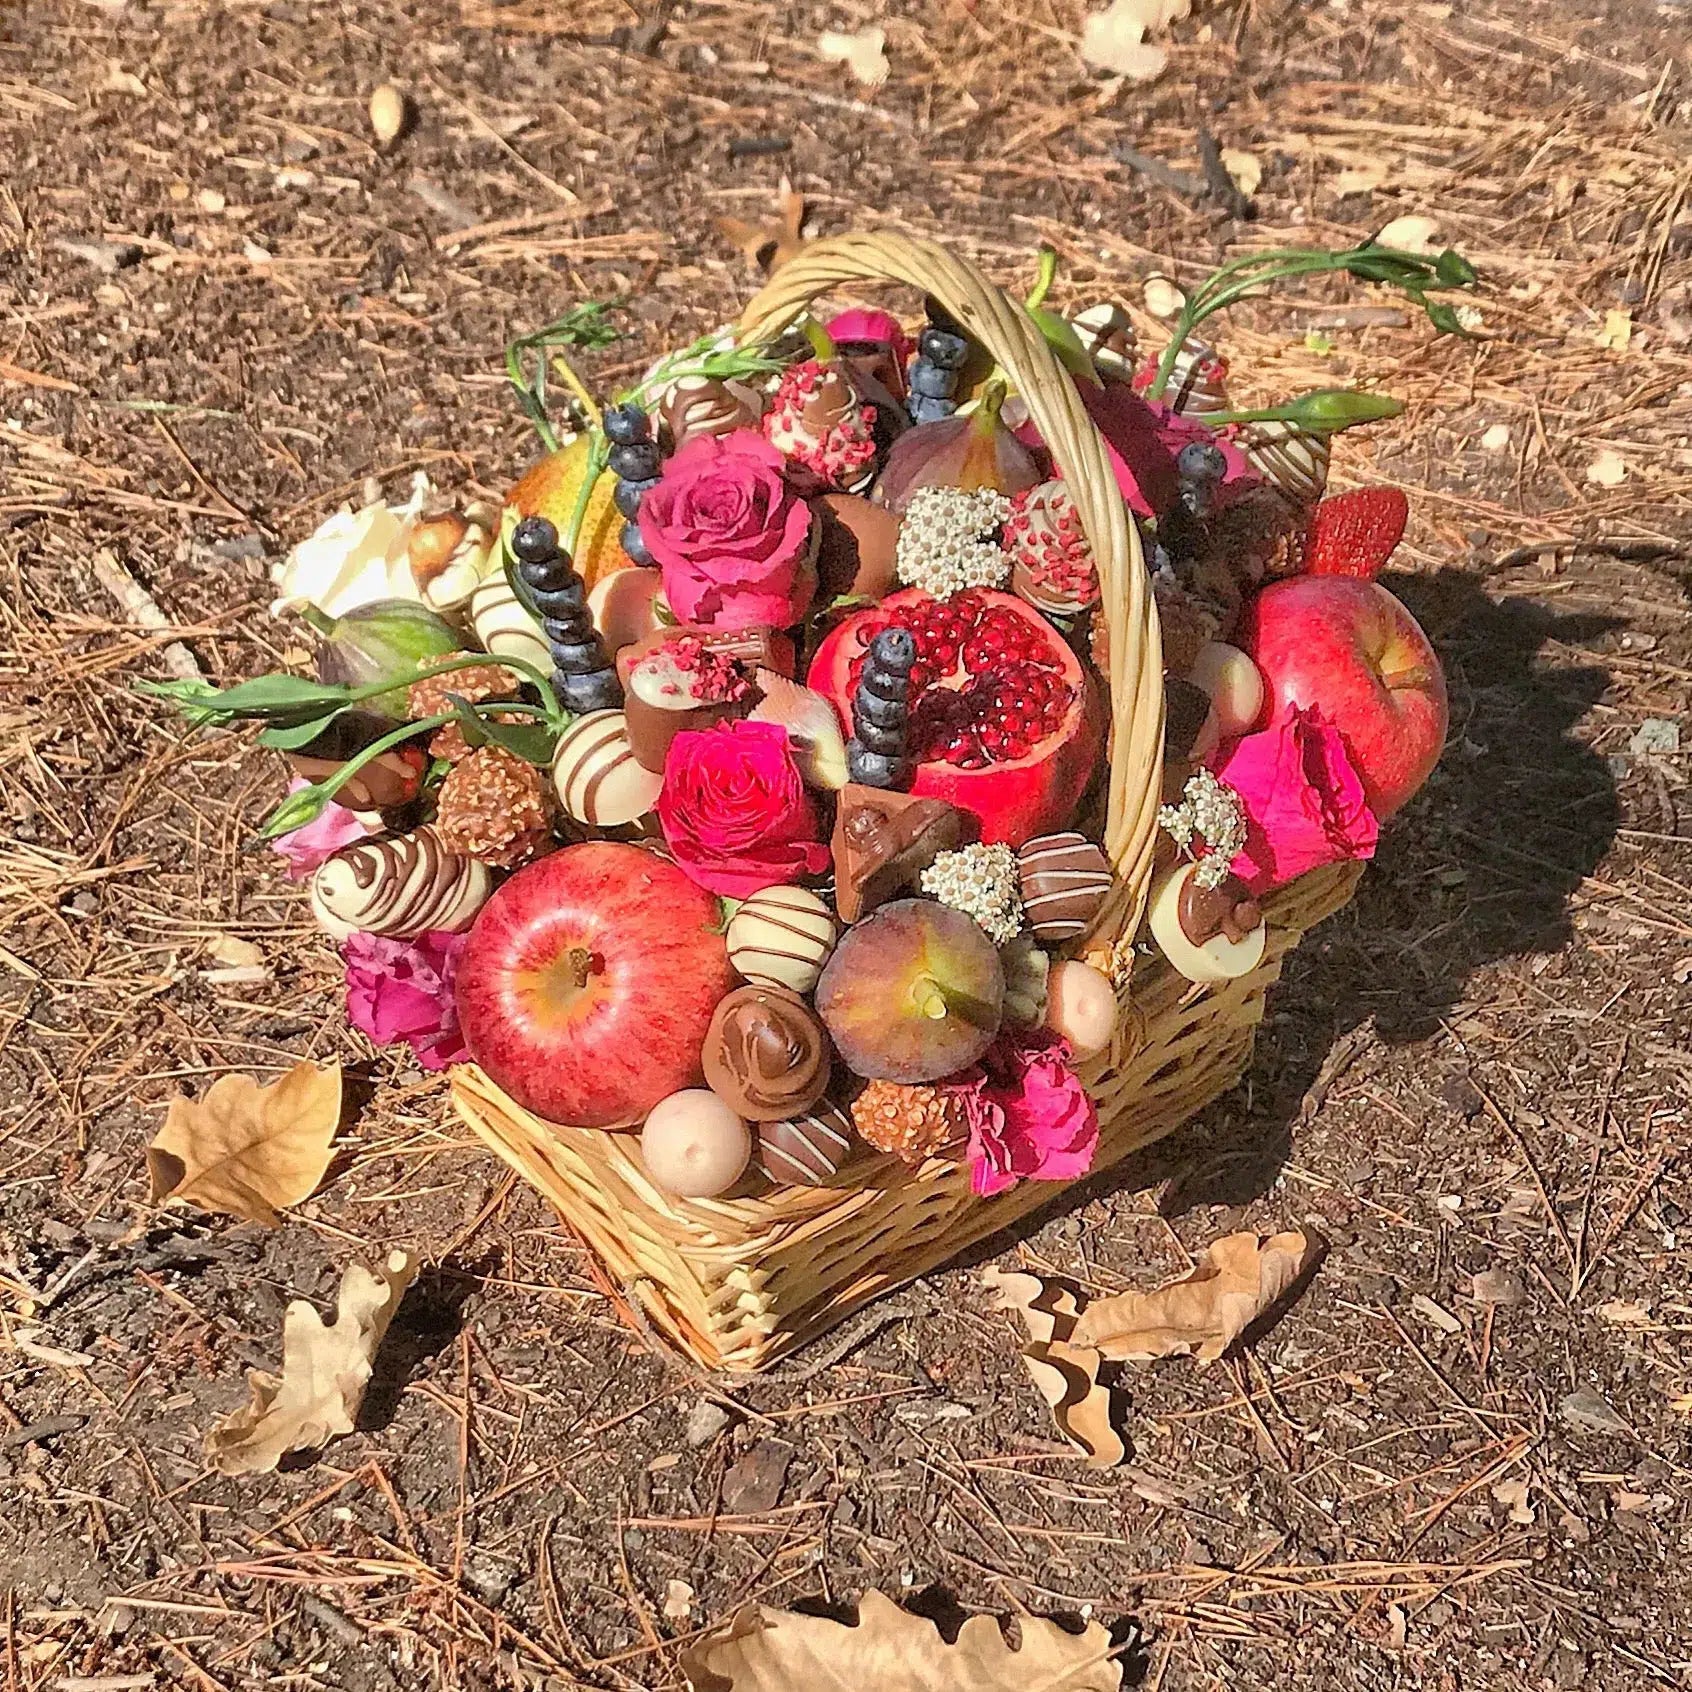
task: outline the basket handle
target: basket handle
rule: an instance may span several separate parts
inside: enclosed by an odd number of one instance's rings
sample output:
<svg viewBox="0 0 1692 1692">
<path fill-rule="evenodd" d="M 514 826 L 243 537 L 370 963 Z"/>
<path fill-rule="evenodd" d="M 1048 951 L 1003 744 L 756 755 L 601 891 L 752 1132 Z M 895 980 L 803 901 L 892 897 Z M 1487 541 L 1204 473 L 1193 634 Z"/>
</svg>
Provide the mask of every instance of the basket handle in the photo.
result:
<svg viewBox="0 0 1692 1692">
<path fill-rule="evenodd" d="M 1112 728 L 1105 847 L 1117 871 L 1116 885 L 1093 924 L 1090 940 L 1111 947 L 1137 929 L 1148 887 L 1161 789 L 1164 702 L 1160 637 L 1137 529 L 1129 519 L 1103 442 L 1075 387 L 1026 309 L 972 264 L 933 243 L 890 233 L 853 233 L 809 243 L 778 269 L 741 315 L 737 338 L 753 345 L 770 343 L 830 289 L 852 282 L 901 282 L 935 297 L 1011 377 L 1064 478 L 1099 570 L 1109 639 L 1109 682 Z"/>
</svg>

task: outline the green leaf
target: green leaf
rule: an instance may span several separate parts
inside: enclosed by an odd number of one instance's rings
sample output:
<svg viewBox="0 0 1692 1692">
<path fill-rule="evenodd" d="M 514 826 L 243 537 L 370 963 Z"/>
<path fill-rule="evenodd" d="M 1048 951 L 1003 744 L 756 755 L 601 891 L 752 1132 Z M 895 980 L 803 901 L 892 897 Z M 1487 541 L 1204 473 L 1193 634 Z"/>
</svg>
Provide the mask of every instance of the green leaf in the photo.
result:
<svg viewBox="0 0 1692 1692">
<path fill-rule="evenodd" d="M 1318 432 L 1330 432 L 1399 415 L 1404 409 L 1403 402 L 1392 396 L 1346 389 L 1316 390 L 1301 396 L 1282 409 L 1291 421 L 1306 429 Z"/>
<path fill-rule="evenodd" d="M 258 736 L 258 743 L 268 748 L 286 751 L 296 751 L 309 745 L 329 729 L 348 707 L 341 707 L 321 715 L 306 718 L 297 723 L 273 723 Z"/>
<path fill-rule="evenodd" d="M 1442 333 L 1467 337 L 1467 333 L 1462 324 L 1454 307 L 1445 302 L 1433 301 L 1424 301 L 1427 316 L 1435 329 Z"/>
<path fill-rule="evenodd" d="M 137 684 L 152 697 L 168 698 L 198 723 L 249 718 L 296 722 L 351 703 L 349 688 L 282 673 L 257 677 L 220 691 L 198 683 L 164 684 Z"/>
<path fill-rule="evenodd" d="M 1446 248 L 1438 257 L 1435 263 L 1435 274 L 1441 285 L 1448 287 L 1468 287 L 1476 285 L 1479 280 L 1479 274 L 1473 265 L 1454 249 Z"/>
<path fill-rule="evenodd" d="M 492 743 L 500 746 L 527 762 L 543 768 L 550 765 L 555 743 L 555 736 L 542 726 L 530 723 L 506 723 L 481 714 L 460 696 L 448 695 L 447 701 L 456 713 L 461 730 L 467 743 L 474 747 Z M 497 702 L 489 702 L 486 709 L 490 711 L 497 709 Z"/>
<path fill-rule="evenodd" d="M 1099 388 L 1103 384 L 1079 336 L 1068 321 L 1043 307 L 1028 308 L 1030 316 L 1065 368 L 1072 374 Z"/>
</svg>

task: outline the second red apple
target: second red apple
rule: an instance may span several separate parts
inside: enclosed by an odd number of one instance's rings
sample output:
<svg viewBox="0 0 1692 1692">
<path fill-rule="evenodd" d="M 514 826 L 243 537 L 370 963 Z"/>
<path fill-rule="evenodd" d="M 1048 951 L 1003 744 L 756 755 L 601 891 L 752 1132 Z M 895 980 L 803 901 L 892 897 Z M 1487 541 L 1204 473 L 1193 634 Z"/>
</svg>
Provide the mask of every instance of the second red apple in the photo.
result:
<svg viewBox="0 0 1692 1692">
<path fill-rule="evenodd" d="M 1238 640 L 1263 672 L 1268 694 L 1263 721 L 1265 725 L 1290 707 L 1318 708 L 1339 733 L 1378 819 L 1396 812 L 1422 785 L 1439 760 L 1449 721 L 1443 668 L 1419 625 L 1400 601 L 1378 583 L 1337 577 L 1298 577 L 1270 585 L 1248 605 Z"/>
</svg>

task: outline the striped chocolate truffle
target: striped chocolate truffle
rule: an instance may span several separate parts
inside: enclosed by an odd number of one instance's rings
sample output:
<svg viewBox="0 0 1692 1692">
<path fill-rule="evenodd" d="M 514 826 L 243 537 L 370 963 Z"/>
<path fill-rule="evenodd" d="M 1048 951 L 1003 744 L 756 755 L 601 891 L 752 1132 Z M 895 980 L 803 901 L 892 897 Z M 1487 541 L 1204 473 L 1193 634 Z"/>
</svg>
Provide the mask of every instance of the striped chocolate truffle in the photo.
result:
<svg viewBox="0 0 1692 1692">
<path fill-rule="evenodd" d="M 585 713 L 571 724 L 558 739 L 553 762 L 553 777 L 558 799 L 568 817 L 593 827 L 612 828 L 634 822 L 652 811 L 662 784 L 661 775 L 644 769 L 636 760 L 630 747 L 624 713 L 613 708 Z"/>
<path fill-rule="evenodd" d="M 1027 924 L 1041 941 L 1056 945 L 1078 937 L 1084 932 L 1109 892 L 1113 880 L 1109 863 L 1100 847 L 1073 830 L 1033 838 L 1018 851 L 1019 882 Z"/>
<path fill-rule="evenodd" d="M 772 1182 L 795 1185 L 819 1185 L 835 1176 L 850 1154 L 854 1138 L 850 1117 L 834 1103 L 823 1099 L 810 1109 L 786 1120 L 753 1124 L 757 1135 L 756 1164 Z"/>
<path fill-rule="evenodd" d="M 839 935 L 839 925 L 825 902 L 816 893 L 796 886 L 772 886 L 754 893 L 738 908 L 726 927 L 726 940 L 730 964 L 748 982 L 784 987 L 802 996 L 814 987 Z"/>
<path fill-rule="evenodd" d="M 1266 420 L 1245 426 L 1235 440 L 1248 463 L 1271 483 L 1298 503 L 1313 503 L 1321 497 L 1327 481 L 1331 449 L 1328 436 L 1306 430 L 1287 420 Z"/>
<path fill-rule="evenodd" d="M 412 833 L 378 837 L 346 846 L 325 859 L 314 874 L 310 895 L 313 912 L 320 925 L 337 941 L 356 931 L 407 940 L 429 930 L 463 931 L 492 892 L 492 877 L 487 865 L 449 853 L 433 827 L 422 827 Z"/>
</svg>

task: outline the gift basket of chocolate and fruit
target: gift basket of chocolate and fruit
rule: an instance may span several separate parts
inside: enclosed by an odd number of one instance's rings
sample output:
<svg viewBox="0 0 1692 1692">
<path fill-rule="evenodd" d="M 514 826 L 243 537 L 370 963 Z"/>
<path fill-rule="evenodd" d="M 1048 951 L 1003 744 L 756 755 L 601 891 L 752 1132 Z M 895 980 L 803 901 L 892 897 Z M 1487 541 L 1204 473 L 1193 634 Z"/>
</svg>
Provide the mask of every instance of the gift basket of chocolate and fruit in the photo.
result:
<svg viewBox="0 0 1692 1692">
<path fill-rule="evenodd" d="M 1385 487 L 1323 498 L 1332 433 L 1398 408 L 1379 395 L 1328 389 L 1256 411 L 1229 408 L 1223 361 L 1192 332 L 1212 310 L 1275 278 L 1338 271 L 1410 293 L 1446 331 L 1459 325 L 1435 292 L 1475 281 L 1457 254 L 1283 251 L 1237 260 L 1189 296 L 1159 359 L 1141 364 L 1127 314 L 1106 304 L 1065 319 L 1045 305 L 1051 255 L 1024 302 L 937 246 L 885 234 L 812 242 L 778 269 L 734 328 L 660 360 L 632 390 L 596 401 L 561 350 L 611 334 L 596 307 L 514 345 L 507 362 L 550 451 L 496 509 L 433 510 L 421 485 L 408 505 L 338 512 L 279 566 L 279 603 L 322 634 L 317 676 L 265 676 L 229 688 L 149 683 L 199 724 L 258 718 L 296 779 L 266 828 L 345 958 L 349 1017 L 378 1043 L 407 1041 L 425 1066 L 450 1068 L 455 1108 L 489 1145 L 546 1194 L 662 1331 L 706 1366 L 752 1370 L 1176 1126 L 1237 1080 L 1284 953 L 1348 898 L 1381 824 L 1434 768 L 1447 725 L 1441 668 L 1411 616 L 1374 578 L 1406 523 L 1403 494 Z M 923 316 L 820 306 L 865 283 L 905 284 Z M 563 384 L 580 429 L 561 446 L 547 417 Z"/>
</svg>

